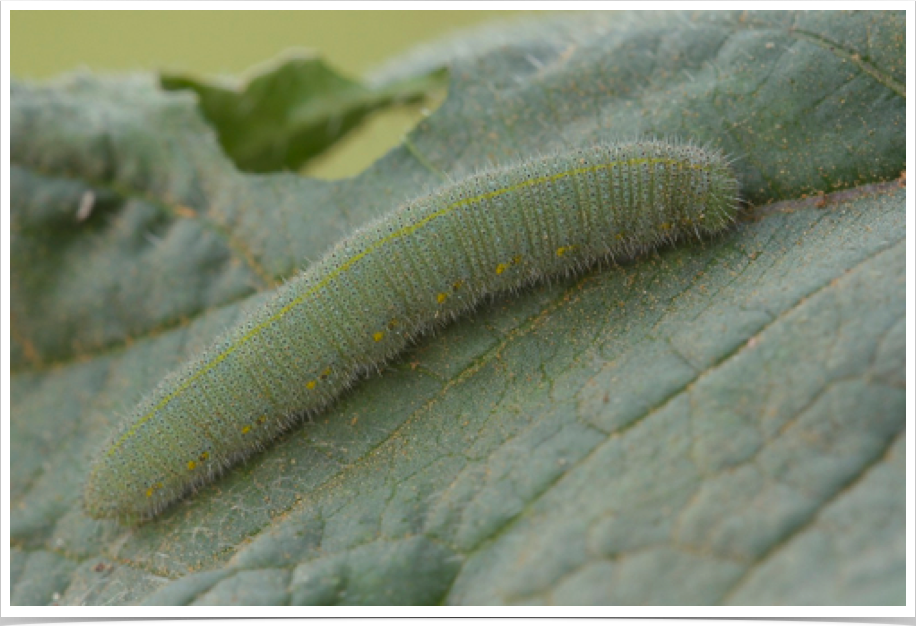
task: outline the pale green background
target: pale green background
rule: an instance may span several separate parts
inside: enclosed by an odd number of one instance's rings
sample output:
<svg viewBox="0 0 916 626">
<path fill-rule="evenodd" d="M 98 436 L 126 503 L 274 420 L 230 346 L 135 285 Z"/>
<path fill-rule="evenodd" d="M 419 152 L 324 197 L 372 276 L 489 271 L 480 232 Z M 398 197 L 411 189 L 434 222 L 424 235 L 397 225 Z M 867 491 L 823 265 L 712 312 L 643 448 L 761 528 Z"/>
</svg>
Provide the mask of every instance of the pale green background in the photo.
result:
<svg viewBox="0 0 916 626">
<path fill-rule="evenodd" d="M 109 11 L 11 11 L 11 69 L 14 76 L 22 78 L 48 77 L 80 67 L 87 67 L 97 71 L 154 70 L 163 69 L 215 73 L 237 74 L 292 47 L 307 47 L 318 51 L 344 73 L 361 74 L 392 55 L 402 52 L 419 42 L 433 40 L 456 30 L 521 12 L 499 11 Z"/>
<path fill-rule="evenodd" d="M 484 22 L 516 18 L 525 11 L 11 11 L 11 72 L 17 78 L 41 79 L 82 68 L 98 72 L 157 71 L 188 72 L 205 76 L 244 75 L 246 71 L 294 48 L 314 50 L 341 73 L 356 78 L 395 55 L 407 51 L 414 46 Z M 422 117 L 437 108 L 446 94 L 442 93 L 420 104 L 395 107 L 369 117 L 361 126 L 303 169 L 305 175 L 327 179 L 338 179 L 358 174 L 397 144 Z"/>
</svg>

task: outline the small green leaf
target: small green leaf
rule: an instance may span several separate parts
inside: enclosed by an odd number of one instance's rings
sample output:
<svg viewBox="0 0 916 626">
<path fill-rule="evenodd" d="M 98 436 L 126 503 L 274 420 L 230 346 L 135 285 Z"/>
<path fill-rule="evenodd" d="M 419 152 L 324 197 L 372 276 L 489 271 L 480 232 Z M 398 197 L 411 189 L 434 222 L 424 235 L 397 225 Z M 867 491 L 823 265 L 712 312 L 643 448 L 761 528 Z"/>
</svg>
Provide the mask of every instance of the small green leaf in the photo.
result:
<svg viewBox="0 0 916 626">
<path fill-rule="evenodd" d="M 161 84 L 167 90 L 190 90 L 197 93 L 204 116 L 217 130 L 221 145 L 241 170 L 255 172 L 295 170 L 331 146 L 375 111 L 394 104 L 416 101 L 445 84 L 446 72 L 438 70 L 381 86 L 368 86 L 344 77 L 329 67 L 319 58 L 295 57 L 257 75 L 241 88 L 229 88 L 184 75 L 162 74 Z"/>
</svg>

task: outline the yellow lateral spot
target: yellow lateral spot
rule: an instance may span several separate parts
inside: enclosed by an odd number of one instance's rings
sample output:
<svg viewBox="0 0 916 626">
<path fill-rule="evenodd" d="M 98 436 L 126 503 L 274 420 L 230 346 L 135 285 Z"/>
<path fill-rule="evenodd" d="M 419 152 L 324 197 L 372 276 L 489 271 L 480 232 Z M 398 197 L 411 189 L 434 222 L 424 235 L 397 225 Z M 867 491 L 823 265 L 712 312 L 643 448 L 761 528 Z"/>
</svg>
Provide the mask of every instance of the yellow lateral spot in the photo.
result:
<svg viewBox="0 0 916 626">
<path fill-rule="evenodd" d="M 146 493 L 147 497 L 151 497 L 156 491 L 162 488 L 162 484 L 161 482 L 153 485 L 148 488 Z"/>
<path fill-rule="evenodd" d="M 439 293 L 437 296 L 437 302 L 440 304 L 444 302 L 447 298 L 448 297 L 446 293 Z"/>
<path fill-rule="evenodd" d="M 556 251 L 556 255 L 560 257 L 565 256 L 563 255 L 567 252 L 568 248 L 560 246 Z"/>
<path fill-rule="evenodd" d="M 373 336 L 374 341 L 376 342 L 380 342 L 384 337 L 384 333 L 380 331 L 376 332 Z"/>
<path fill-rule="evenodd" d="M 187 463 L 187 466 L 189 470 L 194 470 L 196 467 L 196 462 L 192 460 Z"/>
<path fill-rule="evenodd" d="M 241 429 L 241 433 L 246 434 L 251 431 L 251 427 L 250 425 L 246 425 Z"/>
<path fill-rule="evenodd" d="M 660 225 L 661 229 L 666 230 L 666 231 L 671 229 L 672 227 L 670 223 L 666 222 L 665 222 Z"/>
<path fill-rule="evenodd" d="M 306 383 L 307 390 L 308 389 L 314 389 L 316 385 L 317 384 L 315 380 L 312 380 Z"/>
<path fill-rule="evenodd" d="M 496 268 L 496 274 L 501 274 L 508 268 L 507 264 L 498 264 Z"/>
</svg>

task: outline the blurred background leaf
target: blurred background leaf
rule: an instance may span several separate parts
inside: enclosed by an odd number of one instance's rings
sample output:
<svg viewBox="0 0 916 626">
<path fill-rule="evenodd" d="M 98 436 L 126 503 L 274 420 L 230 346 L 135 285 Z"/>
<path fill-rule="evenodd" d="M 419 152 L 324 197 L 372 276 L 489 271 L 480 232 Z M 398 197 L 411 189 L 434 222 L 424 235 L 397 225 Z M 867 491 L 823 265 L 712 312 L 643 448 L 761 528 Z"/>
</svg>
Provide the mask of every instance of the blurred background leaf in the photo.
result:
<svg viewBox="0 0 916 626">
<path fill-rule="evenodd" d="M 298 169 L 308 161 L 333 145 L 373 112 L 393 103 L 417 102 L 446 84 L 448 74 L 442 69 L 379 87 L 369 87 L 345 77 L 330 68 L 320 58 L 292 58 L 254 77 L 244 86 L 226 88 L 187 76 L 168 74 L 162 76 L 161 85 L 168 90 L 188 89 L 198 94 L 202 113 L 216 129 L 223 148 L 239 169 L 252 172 L 262 172 Z"/>
<path fill-rule="evenodd" d="M 15 82 L 12 89 L 12 252 L 11 587 L 15 604 L 221 603 L 898 604 L 905 602 L 904 190 L 897 181 L 905 169 L 904 15 L 892 12 L 559 14 L 486 29 L 392 60 L 365 79 L 369 89 L 426 75 L 447 63 L 452 80 L 443 106 L 418 124 L 403 143 L 354 179 L 326 181 L 290 174 L 241 174 L 225 154 L 192 93 L 161 90 L 158 75 L 73 75 L 47 84 Z M 641 134 L 679 137 L 732 153 L 749 209 L 737 229 L 710 242 L 662 250 L 643 259 L 504 297 L 420 344 L 310 424 L 145 526 L 129 530 L 87 519 L 79 508 L 79 487 L 97 443 L 143 392 L 351 229 L 409 198 L 494 163 L 566 146 Z"/>
</svg>

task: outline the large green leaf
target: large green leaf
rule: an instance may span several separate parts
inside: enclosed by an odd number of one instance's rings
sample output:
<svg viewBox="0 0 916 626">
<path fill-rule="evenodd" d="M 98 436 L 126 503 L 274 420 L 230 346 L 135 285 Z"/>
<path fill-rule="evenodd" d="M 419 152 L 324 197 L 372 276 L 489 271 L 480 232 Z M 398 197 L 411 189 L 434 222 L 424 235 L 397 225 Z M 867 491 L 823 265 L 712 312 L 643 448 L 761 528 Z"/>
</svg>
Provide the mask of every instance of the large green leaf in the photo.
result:
<svg viewBox="0 0 916 626">
<path fill-rule="evenodd" d="M 469 43 L 425 52 L 429 59 L 453 58 L 449 97 L 399 148 L 354 179 L 329 183 L 287 174 L 243 175 L 231 165 L 189 94 L 161 91 L 156 77 L 73 76 L 43 85 L 14 83 L 12 91 L 13 369 L 11 432 L 12 599 L 14 603 L 457 603 L 902 604 L 905 574 L 904 191 L 895 181 L 905 167 L 905 45 L 903 13 L 567 15 L 510 28 L 490 46 Z M 91 520 L 80 509 L 79 492 L 92 452 L 124 413 L 164 375 L 349 230 L 404 200 L 489 164 L 558 147 L 641 134 L 679 137 L 731 152 L 750 209 L 736 229 L 712 241 L 668 249 L 619 267 L 598 269 L 497 300 L 417 346 L 320 417 L 154 521 L 132 530 Z M 430 69 L 407 59 L 404 77 Z"/>
</svg>

